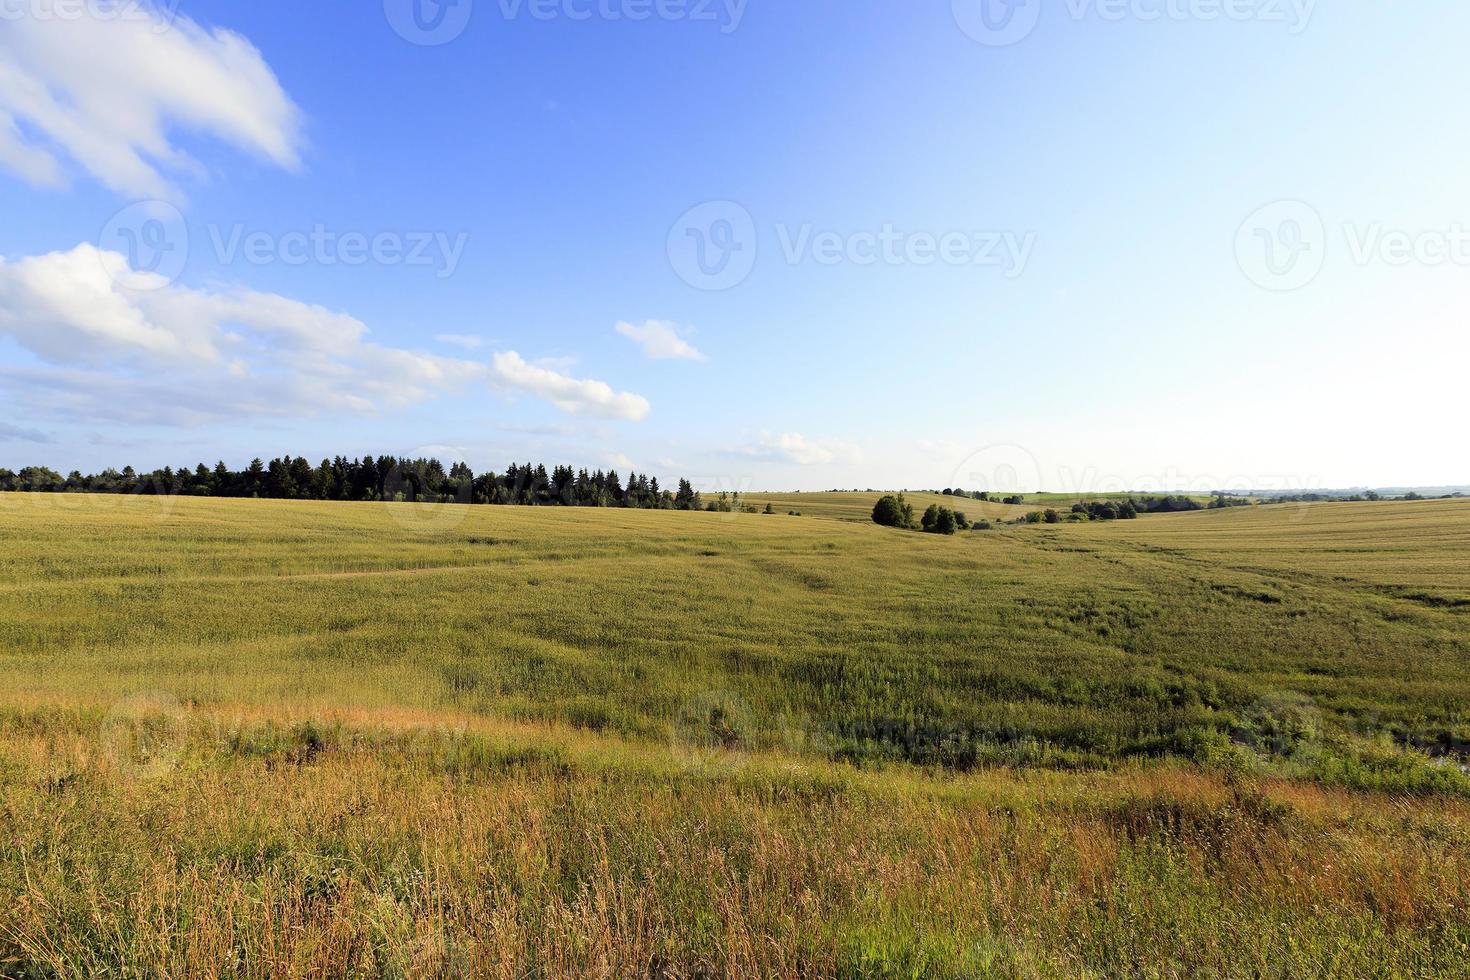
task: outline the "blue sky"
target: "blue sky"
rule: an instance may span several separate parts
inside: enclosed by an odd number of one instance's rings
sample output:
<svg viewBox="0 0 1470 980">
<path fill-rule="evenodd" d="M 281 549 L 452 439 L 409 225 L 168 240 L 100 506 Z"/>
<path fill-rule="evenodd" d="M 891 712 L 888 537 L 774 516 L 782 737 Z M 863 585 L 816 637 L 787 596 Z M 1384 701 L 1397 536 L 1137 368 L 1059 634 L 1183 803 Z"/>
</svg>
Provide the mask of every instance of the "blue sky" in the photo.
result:
<svg viewBox="0 0 1470 980">
<path fill-rule="evenodd" d="M 161 8 L 81 2 L 77 16 L 58 16 L 52 0 L 3 0 L 0 62 L 0 465 L 149 466 L 262 456 L 437 452 L 484 469 L 527 458 L 694 477 L 708 486 L 788 488 L 947 486 L 1079 490 L 1464 483 L 1465 281 L 1470 264 L 1460 52 L 1470 10 L 1444 2 L 1379 14 L 1302 0 L 1019 0 L 1006 29 L 1002 0 L 929 3 L 597 0 L 460 0 L 434 33 L 432 0 L 351 5 L 190 2 Z"/>
</svg>

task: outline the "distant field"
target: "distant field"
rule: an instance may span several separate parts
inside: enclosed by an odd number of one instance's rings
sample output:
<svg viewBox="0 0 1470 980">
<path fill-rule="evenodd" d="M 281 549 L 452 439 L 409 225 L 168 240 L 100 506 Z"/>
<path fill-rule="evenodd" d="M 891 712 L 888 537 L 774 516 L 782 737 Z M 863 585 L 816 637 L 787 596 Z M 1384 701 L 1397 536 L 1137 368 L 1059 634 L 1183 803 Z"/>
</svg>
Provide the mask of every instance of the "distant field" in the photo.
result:
<svg viewBox="0 0 1470 980">
<path fill-rule="evenodd" d="M 933 504 L 963 511 L 970 519 L 1013 520 L 1024 517 L 1029 512 L 1051 508 L 1070 510 L 1071 505 L 1080 501 L 1103 501 L 1145 496 L 1141 494 L 1108 493 L 1083 495 L 1056 493 L 1022 495 L 1027 499 L 1023 505 L 1008 505 L 933 493 L 911 492 L 903 495 L 919 514 Z M 782 515 L 796 510 L 803 515 L 863 522 L 870 521 L 875 503 L 888 492 L 829 491 L 805 493 L 756 493 L 742 494 L 742 499 L 762 507 L 768 502 Z M 1202 503 L 1208 502 L 1209 497 L 1194 497 Z"/>
<path fill-rule="evenodd" d="M 1470 939 L 1470 501 L 1278 505 L 1053 527 L 1011 527 L 947 538 L 878 528 L 865 520 L 877 494 L 768 496 L 780 516 L 639 511 L 0 495 L 0 892 L 0 975 L 802 976 L 1448 975 L 1463 971 Z"/>
</svg>

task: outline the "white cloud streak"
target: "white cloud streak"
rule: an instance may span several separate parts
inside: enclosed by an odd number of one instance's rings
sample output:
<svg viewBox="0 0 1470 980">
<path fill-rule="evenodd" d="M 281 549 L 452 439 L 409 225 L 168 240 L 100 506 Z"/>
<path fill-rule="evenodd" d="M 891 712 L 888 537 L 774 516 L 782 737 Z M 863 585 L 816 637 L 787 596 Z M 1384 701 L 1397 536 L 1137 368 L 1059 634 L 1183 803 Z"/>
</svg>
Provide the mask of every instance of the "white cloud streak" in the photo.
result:
<svg viewBox="0 0 1470 980">
<path fill-rule="evenodd" d="M 246 38 L 228 30 L 203 28 L 185 16 L 168 13 L 144 1 L 119 3 L 114 8 L 82 3 L 71 17 L 12 0 L 0 0 L 0 165 L 37 186 L 62 187 L 68 182 L 68 164 L 80 168 L 117 193 L 145 198 L 178 199 L 174 174 L 199 174 L 203 168 L 178 146 L 175 138 L 182 129 L 204 133 L 287 169 L 300 165 L 301 115 L 260 53 Z"/>
<path fill-rule="evenodd" d="M 501 388 L 528 393 L 545 399 L 569 414 L 638 421 L 646 418 L 652 408 L 646 398 L 635 394 L 616 391 L 604 382 L 575 379 L 548 368 L 528 363 L 515 351 L 494 354 L 491 366 L 491 382 Z"/>
<path fill-rule="evenodd" d="M 754 444 L 730 449 L 731 454 L 769 462 L 794 464 L 803 466 L 861 462 L 863 454 L 858 446 L 844 442 L 811 440 L 797 432 L 779 434 L 761 433 Z"/>
</svg>

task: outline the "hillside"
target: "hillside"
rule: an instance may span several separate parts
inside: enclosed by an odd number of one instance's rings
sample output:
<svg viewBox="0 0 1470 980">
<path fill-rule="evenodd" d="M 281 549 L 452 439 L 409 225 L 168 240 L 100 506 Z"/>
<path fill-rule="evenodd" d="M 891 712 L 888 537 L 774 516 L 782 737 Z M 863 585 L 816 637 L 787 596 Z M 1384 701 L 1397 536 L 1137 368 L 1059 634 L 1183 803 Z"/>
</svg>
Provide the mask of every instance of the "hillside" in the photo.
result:
<svg viewBox="0 0 1470 980">
<path fill-rule="evenodd" d="M 1109 969 L 1247 972 L 1262 964 L 1334 963 L 1342 972 L 1437 973 L 1452 968 L 1470 931 L 1470 779 L 1465 774 L 1470 672 L 1470 501 L 1292 505 L 939 537 L 820 517 L 803 494 L 803 516 L 112 497 L 0 496 L 0 777 L 6 802 L 0 886 L 19 899 L 0 911 L 0 956 L 62 972 L 209 972 L 239 949 L 263 976 L 274 961 L 317 973 L 644 972 L 656 961 L 672 972 L 1004 975 Z M 212 908 L 209 931 L 143 929 L 143 922 L 185 922 Z"/>
</svg>

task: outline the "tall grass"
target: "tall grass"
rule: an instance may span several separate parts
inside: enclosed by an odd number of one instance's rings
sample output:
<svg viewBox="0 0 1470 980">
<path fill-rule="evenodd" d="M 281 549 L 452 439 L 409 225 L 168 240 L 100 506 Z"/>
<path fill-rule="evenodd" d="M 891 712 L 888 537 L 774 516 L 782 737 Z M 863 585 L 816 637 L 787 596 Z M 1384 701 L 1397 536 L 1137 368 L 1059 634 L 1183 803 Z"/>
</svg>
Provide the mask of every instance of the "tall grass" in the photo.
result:
<svg viewBox="0 0 1470 980">
<path fill-rule="evenodd" d="M 933 539 L 840 520 L 753 515 L 470 509 L 282 502 L 0 498 L 0 892 L 0 976 L 1402 976 L 1455 975 L 1470 961 L 1470 799 L 1464 771 L 1470 507 L 1462 503 L 1293 505 Z"/>
</svg>

